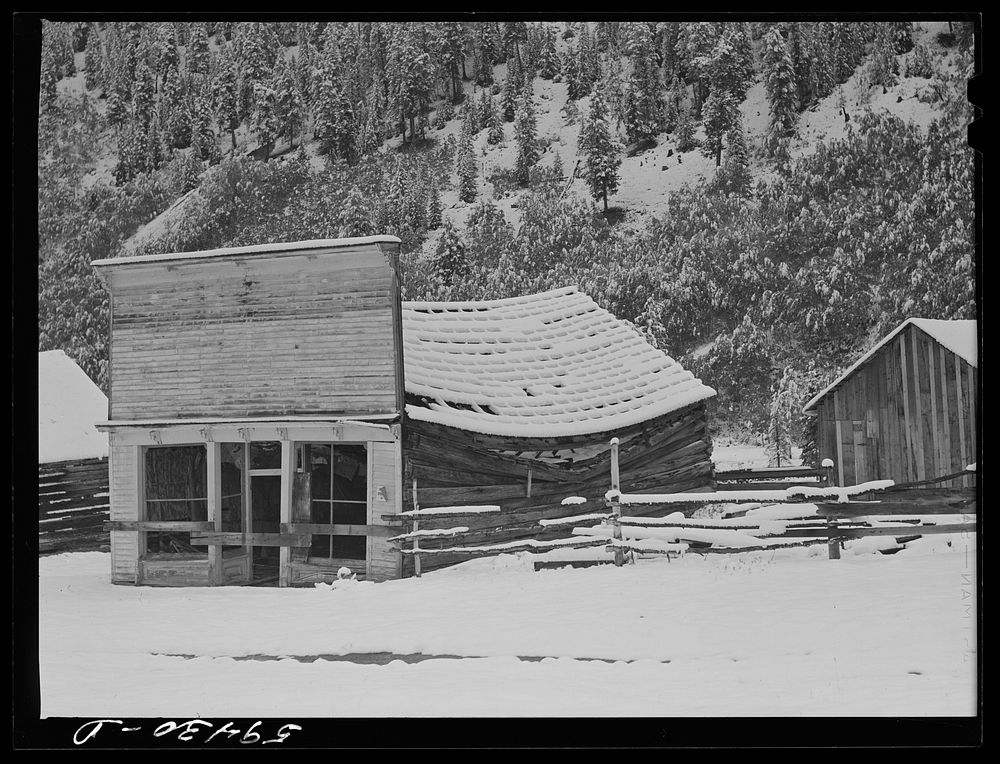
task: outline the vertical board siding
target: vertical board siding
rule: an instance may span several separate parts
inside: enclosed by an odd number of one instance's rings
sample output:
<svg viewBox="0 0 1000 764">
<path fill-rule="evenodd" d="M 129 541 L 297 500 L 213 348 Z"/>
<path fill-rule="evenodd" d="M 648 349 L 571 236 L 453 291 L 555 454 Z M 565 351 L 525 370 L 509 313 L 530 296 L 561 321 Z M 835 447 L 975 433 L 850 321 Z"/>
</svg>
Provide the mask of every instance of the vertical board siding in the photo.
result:
<svg viewBox="0 0 1000 764">
<path fill-rule="evenodd" d="M 223 416 L 230 417 L 327 413 L 345 414 L 390 413 L 398 409 L 396 342 L 393 307 L 397 299 L 391 268 L 376 246 L 366 259 L 345 270 L 334 257 L 255 257 L 206 263 L 198 261 L 137 266 L 112 280 L 115 308 L 112 326 L 111 378 L 116 420 Z"/>
<path fill-rule="evenodd" d="M 942 456 L 942 448 L 943 438 L 941 434 L 938 411 L 937 374 L 934 345 L 930 343 L 925 343 L 928 368 L 928 376 L 930 391 L 931 431 L 933 449 L 933 475 L 944 475 L 944 460 Z"/>
<path fill-rule="evenodd" d="M 955 425 L 950 413 L 952 408 L 951 401 L 949 378 L 947 372 L 947 352 L 944 347 L 938 345 L 938 387 L 940 399 L 940 410 L 942 418 L 941 431 L 943 462 L 944 470 L 949 474 L 955 471 L 954 466 L 955 462 L 953 450 L 954 441 L 953 432 Z M 959 480 L 952 480 L 944 485 L 948 487 L 960 487 L 963 483 Z"/>
<path fill-rule="evenodd" d="M 976 458 L 977 395 L 978 369 L 913 325 L 880 349 L 870 360 L 816 404 L 817 448 L 821 458 L 834 458 L 841 485 L 888 478 L 900 483 L 924 480 L 961 471 Z M 975 486 L 975 477 L 970 475 L 940 484 L 939 487 Z"/>
<path fill-rule="evenodd" d="M 964 465 L 969 463 L 967 459 L 966 430 L 965 421 L 967 409 L 964 402 L 963 385 L 963 378 L 961 360 L 957 356 L 954 360 L 954 369 L 956 404 L 955 417 L 958 423 L 959 455 L 959 461 Z M 967 488 L 970 484 L 969 477 L 962 477 L 962 485 Z"/>
<path fill-rule="evenodd" d="M 138 467 L 139 446 L 122 446 L 112 444 L 109 459 L 110 517 L 112 521 L 140 520 L 138 491 L 139 479 Z M 116 583 L 136 583 L 140 533 L 136 531 L 111 531 L 112 581 Z"/>
<path fill-rule="evenodd" d="M 381 515 L 397 513 L 401 508 L 401 500 L 399 483 L 401 471 L 399 460 L 399 444 L 391 442 L 369 442 L 370 459 L 369 516 L 369 525 L 389 525 L 387 521 Z M 397 578 L 401 573 L 401 554 L 389 544 L 386 537 L 370 536 L 368 540 L 368 580 L 379 581 Z M 384 487 L 387 501 L 379 501 L 377 494 L 379 486 Z"/>
</svg>

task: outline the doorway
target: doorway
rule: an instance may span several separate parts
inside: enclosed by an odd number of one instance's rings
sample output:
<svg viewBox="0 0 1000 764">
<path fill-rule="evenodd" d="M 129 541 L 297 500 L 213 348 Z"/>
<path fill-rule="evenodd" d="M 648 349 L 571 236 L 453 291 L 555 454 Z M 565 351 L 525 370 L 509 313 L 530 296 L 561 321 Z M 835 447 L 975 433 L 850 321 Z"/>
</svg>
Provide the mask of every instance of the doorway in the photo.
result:
<svg viewBox="0 0 1000 764">
<path fill-rule="evenodd" d="M 255 442 L 250 444 L 249 455 L 249 504 L 250 512 L 248 532 L 254 534 L 278 534 L 280 530 L 280 515 L 282 482 L 281 473 L 281 446 L 279 442 Z M 280 547 L 269 545 L 252 545 L 250 550 L 252 582 L 258 585 L 276 583 L 279 578 Z"/>
</svg>

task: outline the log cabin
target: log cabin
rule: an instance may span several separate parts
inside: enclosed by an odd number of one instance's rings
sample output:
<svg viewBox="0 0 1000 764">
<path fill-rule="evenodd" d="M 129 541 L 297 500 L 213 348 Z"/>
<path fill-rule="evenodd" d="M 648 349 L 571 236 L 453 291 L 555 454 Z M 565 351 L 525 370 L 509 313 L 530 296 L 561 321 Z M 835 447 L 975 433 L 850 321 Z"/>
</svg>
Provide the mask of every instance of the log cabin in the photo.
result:
<svg viewBox="0 0 1000 764">
<path fill-rule="evenodd" d="M 94 261 L 111 295 L 110 391 L 107 420 L 99 425 L 110 438 L 112 580 L 117 583 L 175 586 L 241 584 L 311 585 L 347 574 L 377 582 L 409 574 L 389 537 L 402 532 L 396 514 L 416 507 L 497 504 L 503 511 L 483 523 L 483 534 L 531 534 L 525 524 L 551 510 L 574 513 L 560 501 L 570 495 L 599 499 L 609 488 L 610 438 L 620 438 L 621 480 L 631 491 L 700 488 L 712 483 L 711 450 L 705 408 L 714 391 L 574 287 L 523 297 L 471 302 L 401 302 L 398 269 L 398 238 L 378 235 Z"/>
<path fill-rule="evenodd" d="M 909 318 L 873 346 L 832 383 L 805 404 L 804 412 L 815 417 L 818 458 L 834 460 L 836 481 L 840 485 L 857 484 L 872 480 L 890 479 L 900 483 L 916 482 L 958 473 L 977 460 L 978 350 L 977 321 Z M 970 474 L 941 483 L 934 487 L 974 487 L 975 477 Z"/>
<path fill-rule="evenodd" d="M 96 429 L 95 424 L 107 414 L 107 397 L 77 364 L 60 349 L 38 353 L 38 378 L 39 552 L 44 553 L 99 550 L 106 540 L 102 525 L 108 519 L 109 493 L 108 437 Z"/>
</svg>

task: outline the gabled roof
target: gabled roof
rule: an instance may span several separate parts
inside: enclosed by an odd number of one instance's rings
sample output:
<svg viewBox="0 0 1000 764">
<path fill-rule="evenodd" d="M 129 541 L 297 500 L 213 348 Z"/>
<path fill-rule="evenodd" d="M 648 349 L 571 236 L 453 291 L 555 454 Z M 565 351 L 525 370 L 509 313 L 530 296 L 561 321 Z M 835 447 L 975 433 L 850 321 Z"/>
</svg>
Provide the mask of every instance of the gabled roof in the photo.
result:
<svg viewBox="0 0 1000 764">
<path fill-rule="evenodd" d="M 407 394 L 426 398 L 427 406 L 408 404 L 405 411 L 410 418 L 478 432 L 513 437 L 549 437 L 597 433 L 634 425 L 713 396 L 714 392 L 664 353 L 648 344 L 637 331 L 611 314 L 573 286 L 529 296 L 474 302 L 403 302 L 402 309 L 405 386 Z"/>
<path fill-rule="evenodd" d="M 871 348 L 832 383 L 808 402 L 803 408 L 803 412 L 809 412 L 818 402 L 842 383 L 908 326 L 913 325 L 925 332 L 947 349 L 955 353 L 974 367 L 978 367 L 978 341 L 976 320 L 947 320 L 911 318 L 905 321 Z"/>
<path fill-rule="evenodd" d="M 39 431 L 39 464 L 77 459 L 102 458 L 108 456 L 108 436 L 96 430 L 95 423 L 106 419 L 108 414 L 108 401 L 106 396 L 78 365 L 61 350 L 38 353 Z"/>
</svg>

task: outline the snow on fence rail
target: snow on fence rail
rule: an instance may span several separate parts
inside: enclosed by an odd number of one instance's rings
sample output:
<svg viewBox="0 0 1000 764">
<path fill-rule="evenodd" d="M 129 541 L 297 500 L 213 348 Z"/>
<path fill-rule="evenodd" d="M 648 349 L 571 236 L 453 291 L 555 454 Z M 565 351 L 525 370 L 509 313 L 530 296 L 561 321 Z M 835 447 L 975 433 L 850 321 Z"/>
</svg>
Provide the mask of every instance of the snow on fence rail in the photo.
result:
<svg viewBox="0 0 1000 764">
<path fill-rule="evenodd" d="M 934 489 L 926 486 L 956 478 L 954 474 L 914 483 L 896 484 L 890 480 L 871 481 L 853 486 L 836 486 L 830 481 L 808 485 L 790 484 L 783 488 L 752 489 L 660 494 L 630 494 L 620 490 L 617 439 L 611 439 L 611 489 L 605 495 L 606 511 L 566 514 L 587 501 L 581 497 L 568 497 L 555 506 L 541 510 L 543 517 L 521 522 L 505 517 L 492 526 L 482 526 L 481 520 L 502 512 L 499 505 L 419 508 L 414 480 L 413 510 L 391 516 L 410 524 L 411 530 L 388 539 L 414 561 L 414 574 L 421 576 L 421 557 L 474 557 L 526 551 L 538 555 L 536 569 L 560 563 L 548 560 L 554 554 L 568 565 L 611 561 L 620 566 L 637 554 L 714 554 L 783 549 L 827 544 L 830 559 L 838 559 L 844 540 L 872 536 L 892 536 L 907 540 L 933 534 L 975 532 L 976 523 L 968 517 L 976 513 L 975 489 Z M 741 510 L 725 517 L 693 518 L 675 510 L 665 517 L 624 516 L 622 510 L 660 507 L 663 512 L 672 507 L 710 504 L 739 505 Z M 475 517 L 481 527 L 464 525 L 420 530 L 420 521 L 445 518 L 466 522 Z M 962 515 L 962 522 L 928 523 L 927 515 Z M 510 538 L 520 534 L 544 535 L 561 532 L 570 534 L 560 538 Z M 736 475 L 752 487 L 753 471 L 741 470 Z M 814 474 L 819 471 L 785 467 L 784 473 Z M 605 552 L 601 558 L 580 558 L 588 550 Z M 772 486 L 777 470 L 761 471 Z M 825 464 L 821 472 L 829 476 L 833 465 Z M 482 538 L 497 538 L 493 543 L 484 543 Z M 438 541 L 437 548 L 421 545 Z"/>
</svg>

